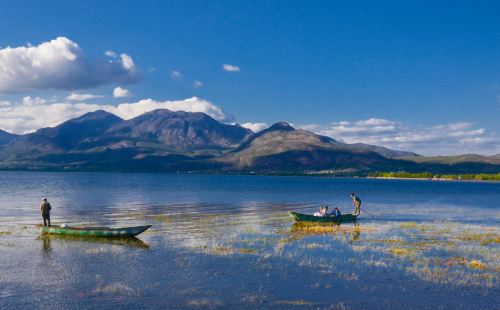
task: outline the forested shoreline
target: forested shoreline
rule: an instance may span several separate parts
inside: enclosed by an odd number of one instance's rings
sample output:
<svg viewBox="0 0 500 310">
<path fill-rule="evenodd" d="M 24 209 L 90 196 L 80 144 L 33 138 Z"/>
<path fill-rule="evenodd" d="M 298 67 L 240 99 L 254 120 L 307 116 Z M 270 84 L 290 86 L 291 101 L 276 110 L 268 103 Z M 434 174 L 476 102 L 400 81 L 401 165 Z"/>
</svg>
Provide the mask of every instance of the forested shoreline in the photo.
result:
<svg viewBox="0 0 500 310">
<path fill-rule="evenodd" d="M 470 180 L 493 181 L 500 181 L 500 174 L 460 174 L 454 175 L 434 174 L 427 172 L 414 174 L 410 173 L 403 172 L 393 173 L 387 173 L 381 172 L 379 173 L 370 173 L 368 177 L 387 178 L 397 178 L 420 179 L 428 179 L 451 180 Z"/>
</svg>

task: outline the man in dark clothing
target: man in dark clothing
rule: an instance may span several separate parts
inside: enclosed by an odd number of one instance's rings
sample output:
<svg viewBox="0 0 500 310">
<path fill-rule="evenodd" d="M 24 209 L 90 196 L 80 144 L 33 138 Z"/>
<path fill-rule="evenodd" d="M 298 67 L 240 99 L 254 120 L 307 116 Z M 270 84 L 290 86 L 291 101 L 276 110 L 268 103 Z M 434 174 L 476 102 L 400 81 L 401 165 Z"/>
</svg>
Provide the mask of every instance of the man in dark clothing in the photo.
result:
<svg viewBox="0 0 500 310">
<path fill-rule="evenodd" d="M 50 203 L 48 203 L 46 198 L 43 198 L 43 201 L 40 207 L 41 214 L 44 222 L 44 226 L 47 226 L 47 220 L 48 222 L 48 226 L 51 226 L 50 219 L 50 213 L 51 207 Z"/>
</svg>

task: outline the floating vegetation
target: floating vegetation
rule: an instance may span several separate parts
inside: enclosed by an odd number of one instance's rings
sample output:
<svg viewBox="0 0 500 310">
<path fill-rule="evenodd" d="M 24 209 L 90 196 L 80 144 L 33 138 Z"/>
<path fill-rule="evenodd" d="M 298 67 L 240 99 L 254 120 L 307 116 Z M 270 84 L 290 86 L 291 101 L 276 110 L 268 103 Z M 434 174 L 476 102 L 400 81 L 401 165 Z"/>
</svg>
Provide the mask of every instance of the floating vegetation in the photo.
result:
<svg viewBox="0 0 500 310">
<path fill-rule="evenodd" d="M 419 225 L 415 222 L 405 222 L 407 223 L 403 223 L 399 225 L 400 228 L 405 229 L 417 229 Z"/>
<path fill-rule="evenodd" d="M 477 260 L 472 260 L 471 262 L 470 260 L 469 266 L 472 268 L 483 269 L 487 269 L 487 266 L 479 261 Z"/>
<path fill-rule="evenodd" d="M 212 308 L 216 307 L 220 307 L 224 305 L 224 303 L 219 300 L 210 300 L 206 298 L 204 298 L 198 301 L 196 300 L 188 300 L 187 303 L 189 306 L 200 307 L 208 307 Z"/>
<path fill-rule="evenodd" d="M 129 214 L 129 216 L 136 219 L 140 219 L 145 220 L 146 218 L 146 216 L 138 214 Z"/>
<path fill-rule="evenodd" d="M 323 245 L 315 243 L 311 244 L 309 244 L 308 243 L 307 248 L 319 248 L 323 247 Z"/>
<path fill-rule="evenodd" d="M 94 294 L 98 293 L 115 294 L 125 294 L 123 295 L 140 294 L 145 295 L 146 293 L 139 289 L 135 290 L 129 287 L 122 284 L 116 284 L 112 285 L 108 285 L 104 287 L 99 286 L 95 289 L 93 291 Z"/>
<path fill-rule="evenodd" d="M 295 305 L 309 305 L 309 306 L 321 304 L 319 303 L 309 302 L 301 300 L 302 301 L 277 301 L 274 303 L 278 304 Z"/>
<path fill-rule="evenodd" d="M 356 233 L 358 234 L 362 232 L 374 232 L 377 230 L 373 228 L 347 227 L 338 225 L 332 226 L 323 225 L 311 226 L 296 226 L 292 227 L 293 233 L 301 235 L 316 235 L 335 234 L 339 233 L 346 234 L 351 234 Z"/>
<path fill-rule="evenodd" d="M 100 252 L 106 252 L 106 249 L 104 248 L 92 248 L 85 250 L 85 254 L 96 254 Z"/>
<path fill-rule="evenodd" d="M 45 235 L 39 237 L 42 257 L 56 256 L 66 249 L 80 246 L 77 252 L 96 262 L 115 259 L 121 257 L 130 258 L 131 267 L 136 256 L 140 262 L 145 255 L 136 252 L 131 246 L 141 250 L 153 247 L 156 253 L 172 251 L 173 257 L 164 260 L 172 270 L 194 270 L 193 265 L 209 265 L 198 275 L 189 275 L 173 289 L 179 295 L 184 294 L 180 306 L 206 308 L 235 307 L 250 304 L 280 308 L 302 307 L 307 308 L 326 307 L 326 302 L 310 302 L 307 296 L 276 297 L 273 292 L 256 290 L 244 291 L 234 295 L 234 304 L 227 304 L 218 299 L 201 298 L 218 294 L 226 288 L 220 288 L 209 294 L 210 284 L 203 290 L 198 287 L 190 291 L 189 280 L 200 284 L 199 277 L 213 277 L 216 282 L 224 266 L 245 266 L 245 272 L 255 273 L 261 284 L 267 281 L 297 281 L 298 276 L 311 275 L 318 287 L 310 287 L 319 291 L 335 287 L 332 281 L 353 282 L 365 287 L 368 282 L 387 274 L 401 278 L 407 277 L 449 286 L 450 288 L 472 286 L 486 288 L 498 286 L 500 274 L 500 229 L 461 223 L 428 221 L 422 222 L 361 221 L 346 223 L 295 223 L 287 214 L 245 213 L 212 214 L 200 212 L 182 213 L 178 211 L 161 208 L 133 212 L 91 218 L 96 224 L 135 219 L 145 224 L 153 224 L 150 234 L 140 235 L 148 244 L 138 239 L 128 241 L 103 238 L 92 238 L 80 239 L 73 237 Z M 100 285 L 90 293 L 79 293 L 81 297 L 94 294 L 144 295 L 143 291 L 116 284 Z M 15 227 L 5 225 L 0 236 L 14 235 L 20 237 L 28 236 L 36 232 L 20 225 Z M 0 244 L 1 254 L 17 249 L 7 247 L 6 241 Z M 143 282 L 148 291 L 156 291 L 156 285 Z M 224 271 L 224 276 L 235 276 L 229 268 Z M 73 222 L 82 223 L 81 218 L 75 218 Z M 375 283 L 369 290 L 377 291 Z M 120 296 L 104 298 L 126 298 Z M 192 211 L 200 208 L 187 208 Z"/>
<path fill-rule="evenodd" d="M 396 248 L 394 249 L 389 249 L 388 252 L 393 253 L 399 255 L 406 255 L 408 254 L 408 250 L 406 249 Z"/>
<path fill-rule="evenodd" d="M 165 215 L 161 214 L 159 216 L 158 214 L 155 218 L 155 221 L 165 221 L 165 220 L 167 217 Z"/>
</svg>

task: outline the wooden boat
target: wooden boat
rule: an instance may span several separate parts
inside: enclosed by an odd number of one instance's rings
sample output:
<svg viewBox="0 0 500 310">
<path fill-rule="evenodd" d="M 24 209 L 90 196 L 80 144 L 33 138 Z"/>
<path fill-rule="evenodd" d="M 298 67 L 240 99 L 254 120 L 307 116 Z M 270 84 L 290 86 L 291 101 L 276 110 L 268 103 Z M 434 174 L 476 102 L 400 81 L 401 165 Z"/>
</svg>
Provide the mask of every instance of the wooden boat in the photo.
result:
<svg viewBox="0 0 500 310">
<path fill-rule="evenodd" d="M 356 220 L 356 219 L 358 215 L 350 214 L 341 215 L 340 217 L 317 217 L 313 215 L 309 215 L 292 212 L 288 212 L 290 216 L 297 221 L 301 221 L 322 222 L 341 222 L 352 221 Z"/>
<path fill-rule="evenodd" d="M 46 233 L 64 235 L 89 236 L 96 237 L 96 236 L 107 237 L 132 237 L 137 235 L 143 232 L 152 226 L 152 225 L 130 227 L 77 227 L 65 228 L 58 226 L 45 226 L 38 224 L 34 226 L 38 228 L 43 232 Z"/>
</svg>

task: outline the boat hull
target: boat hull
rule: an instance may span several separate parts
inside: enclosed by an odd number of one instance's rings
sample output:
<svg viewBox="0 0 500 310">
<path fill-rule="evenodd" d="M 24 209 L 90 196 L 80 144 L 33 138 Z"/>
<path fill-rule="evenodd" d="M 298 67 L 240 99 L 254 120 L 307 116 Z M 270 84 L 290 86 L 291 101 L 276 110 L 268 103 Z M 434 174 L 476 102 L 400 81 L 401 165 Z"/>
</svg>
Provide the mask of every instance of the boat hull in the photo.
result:
<svg viewBox="0 0 500 310">
<path fill-rule="evenodd" d="M 132 237 L 137 235 L 143 232 L 153 225 L 140 226 L 132 227 L 97 227 L 85 228 L 81 227 L 69 228 L 64 228 L 57 226 L 44 226 L 39 224 L 35 226 L 45 233 L 63 235 L 86 236 L 90 236 L 97 237 L 95 236 L 106 237 Z"/>
<path fill-rule="evenodd" d="M 343 222 L 352 221 L 356 220 L 356 219 L 358 215 L 350 214 L 341 215 L 340 217 L 318 217 L 311 215 L 302 214 L 293 212 L 289 212 L 290 216 L 297 221 L 301 221 L 320 222 Z"/>
</svg>

